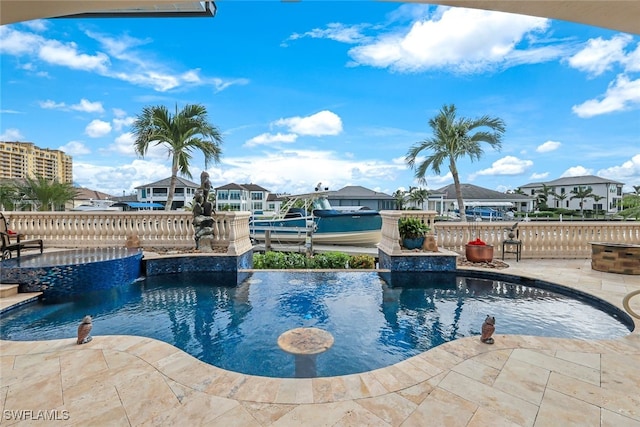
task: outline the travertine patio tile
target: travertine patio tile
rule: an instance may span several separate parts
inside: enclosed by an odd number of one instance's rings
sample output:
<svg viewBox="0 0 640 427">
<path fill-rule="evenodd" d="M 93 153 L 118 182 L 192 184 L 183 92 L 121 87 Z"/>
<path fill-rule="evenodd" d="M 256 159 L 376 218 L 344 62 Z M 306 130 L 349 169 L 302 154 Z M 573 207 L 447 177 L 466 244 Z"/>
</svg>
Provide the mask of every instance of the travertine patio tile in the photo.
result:
<svg viewBox="0 0 640 427">
<path fill-rule="evenodd" d="M 511 421 L 506 419 L 499 414 L 482 407 L 479 407 L 470 420 L 466 427 L 519 427 L 519 425 Z"/>
<path fill-rule="evenodd" d="M 150 339 L 141 341 L 132 345 L 126 349 L 127 352 L 143 359 L 149 363 L 154 363 L 164 358 L 172 355 L 176 353 L 178 349 L 165 343 Z"/>
<path fill-rule="evenodd" d="M 516 359 L 509 359 L 498 376 L 494 384 L 495 388 L 523 399 L 534 404 L 539 405 L 542 399 L 549 376 L 550 371 L 545 369 L 534 366 Z"/>
<path fill-rule="evenodd" d="M 534 427 L 563 426 L 600 427 L 600 408 L 580 400 L 555 391 L 548 388 L 543 398 L 538 415 Z"/>
<path fill-rule="evenodd" d="M 451 368 L 464 360 L 444 350 L 440 346 L 433 349 L 418 356 L 422 358 L 429 363 L 434 366 L 440 369 L 445 370 L 451 369 Z"/>
<path fill-rule="evenodd" d="M 579 379 L 596 385 L 600 385 L 600 371 L 596 369 L 591 368 L 554 357 L 549 356 L 536 351 L 524 349 L 516 349 L 510 358 L 522 361 L 541 368 L 546 369 Z"/>
<path fill-rule="evenodd" d="M 228 371 L 223 371 L 222 375 L 216 377 L 205 387 L 204 392 L 222 397 L 232 397 L 240 386 L 247 380 L 248 376 L 234 372 Z"/>
<path fill-rule="evenodd" d="M 406 399 L 400 395 L 395 393 L 389 393 L 391 394 L 365 399 L 356 400 L 356 403 L 362 406 L 366 409 L 374 414 L 385 422 L 395 426 L 399 425 L 417 408 L 417 404 L 411 401 Z"/>
<path fill-rule="evenodd" d="M 588 353 L 572 351 L 560 350 L 556 352 L 555 357 L 595 369 L 600 370 L 600 353 Z"/>
<path fill-rule="evenodd" d="M 342 376 L 343 383 L 345 387 L 345 396 L 349 399 L 355 399 L 368 398 L 374 396 L 368 388 L 366 384 L 362 378 L 359 374 L 350 375 Z"/>
<path fill-rule="evenodd" d="M 306 427 L 325 426 L 332 426 L 348 414 L 354 412 L 367 412 L 364 408 L 351 401 L 338 402 L 322 404 L 300 405 L 273 423 L 273 427 L 297 427 L 302 426 Z"/>
<path fill-rule="evenodd" d="M 553 390 L 580 400 L 590 404 L 610 410 L 617 413 L 640 421 L 640 394 L 631 392 L 629 390 L 638 390 L 638 388 L 628 388 L 615 390 L 597 386 L 555 373 L 551 373 L 547 390 Z"/>
<path fill-rule="evenodd" d="M 412 387 L 397 391 L 396 393 L 405 398 L 411 401 L 416 404 L 422 403 L 427 396 L 434 390 L 435 386 L 426 381 L 418 384 Z"/>
<path fill-rule="evenodd" d="M 435 389 L 401 425 L 403 427 L 448 426 L 466 426 L 476 410 L 477 405 L 462 398 L 454 394 L 441 389 Z"/>
<path fill-rule="evenodd" d="M 129 381 L 117 386 L 117 390 L 128 417 L 133 425 L 137 425 L 149 421 L 170 410 L 174 410 L 179 404 L 178 399 L 166 382 L 163 376 L 157 372 L 152 372 L 141 375 L 129 379 Z"/>
<path fill-rule="evenodd" d="M 365 372 L 358 374 L 362 382 L 367 389 L 370 396 L 377 396 L 388 393 L 388 391 L 378 380 L 372 372 Z"/>
<path fill-rule="evenodd" d="M 499 370 L 477 362 L 473 359 L 468 359 L 455 366 L 452 370 L 487 385 L 492 385 L 500 372 Z"/>
<path fill-rule="evenodd" d="M 364 426 L 371 427 L 391 427 L 391 425 L 385 422 L 373 414 L 369 412 L 365 411 L 353 411 L 347 413 L 335 423 L 334 423 L 332 427 L 360 427 Z"/>
<path fill-rule="evenodd" d="M 161 412 L 146 422 L 145 425 L 162 426 L 183 426 L 214 425 L 215 420 L 230 411 L 240 406 L 237 401 L 209 395 L 198 391 L 186 392 L 185 397 L 179 405 L 175 405 L 173 410 Z"/>
<path fill-rule="evenodd" d="M 268 426 L 273 423 L 292 410 L 297 407 L 297 405 L 291 404 L 274 404 L 254 402 L 242 402 L 241 404 L 245 409 L 249 413 L 263 426 Z"/>
<path fill-rule="evenodd" d="M 601 427 L 640 427 L 640 421 L 626 417 L 622 415 L 616 413 L 605 409 L 601 409 Z"/>
<path fill-rule="evenodd" d="M 121 425 L 129 425 L 128 418 L 117 391 L 113 385 L 91 381 L 92 388 L 76 386 L 64 390 L 63 394 L 65 405 L 69 412 L 69 421 L 78 426 L 87 425 Z"/>
<path fill-rule="evenodd" d="M 406 362 L 411 364 L 415 366 L 426 373 L 431 377 L 439 374 L 443 372 L 443 369 L 433 365 L 423 358 L 419 356 L 414 356 L 414 357 L 407 359 Z"/>
<path fill-rule="evenodd" d="M 520 398 L 491 387 L 452 371 L 440 382 L 439 387 L 459 396 L 464 399 L 484 407 L 489 410 L 498 412 L 504 417 L 514 422 L 524 426 L 528 426 L 533 425 L 538 408 L 539 407 Z"/>
<path fill-rule="evenodd" d="M 512 351 L 511 349 L 505 349 L 501 350 L 492 351 L 480 354 L 476 356 L 471 359 L 483 364 L 498 370 L 502 368 L 508 359 Z"/>
<path fill-rule="evenodd" d="M 634 390 L 639 390 L 640 395 L 640 354 L 631 355 L 621 354 L 612 354 L 608 353 L 601 356 L 601 383 L 603 388 L 619 390 L 619 391 Z"/>
<path fill-rule="evenodd" d="M 235 399 L 270 403 L 276 401 L 276 397 L 279 390 L 282 379 L 278 378 L 269 378 L 263 377 L 247 376 L 246 381 L 242 383 L 232 397 Z"/>
<path fill-rule="evenodd" d="M 313 388 L 313 383 L 312 379 L 294 379 L 285 378 L 278 380 L 281 382 L 274 401 L 276 403 L 284 403 L 293 404 L 310 403 L 314 403 Z"/>
<path fill-rule="evenodd" d="M 108 371 L 108 367 L 102 350 L 88 350 L 90 351 L 72 352 L 64 352 L 59 356 L 63 388 L 71 387 L 81 381 L 85 378 L 91 376 Z"/>
<path fill-rule="evenodd" d="M 314 403 L 324 403 L 333 401 L 332 382 L 332 378 L 313 378 L 312 381 L 312 388 Z"/>
<path fill-rule="evenodd" d="M 385 368 L 376 370 L 372 372 L 376 379 L 389 391 L 395 391 L 415 385 L 416 381 L 406 373 L 394 366 L 392 366 Z"/>
<path fill-rule="evenodd" d="M 23 377 L 23 380 L 10 386 L 5 401 L 5 410 L 16 410 L 20 409 L 35 410 L 49 410 L 57 407 L 63 405 L 62 388 L 60 374 L 47 377 L 39 377 L 35 378 Z"/>
<path fill-rule="evenodd" d="M 347 399 L 347 388 L 342 377 L 330 377 L 331 390 L 332 396 L 331 401 L 342 401 Z"/>
<path fill-rule="evenodd" d="M 407 360 L 403 361 L 395 364 L 394 366 L 414 380 L 414 383 L 426 380 L 432 377 L 434 375 L 421 369 L 420 364 L 415 364 Z M 428 362 L 424 362 L 423 366 L 429 366 Z"/>
<path fill-rule="evenodd" d="M 0 410 L 3 411 L 5 410 L 6 397 L 8 392 L 9 388 L 8 386 L 4 386 L 4 383 L 2 387 L 0 387 Z"/>
<path fill-rule="evenodd" d="M 208 424 L 214 426 L 235 427 L 261 427 L 257 420 L 241 405 L 238 406 L 228 411 L 214 419 Z"/>
</svg>

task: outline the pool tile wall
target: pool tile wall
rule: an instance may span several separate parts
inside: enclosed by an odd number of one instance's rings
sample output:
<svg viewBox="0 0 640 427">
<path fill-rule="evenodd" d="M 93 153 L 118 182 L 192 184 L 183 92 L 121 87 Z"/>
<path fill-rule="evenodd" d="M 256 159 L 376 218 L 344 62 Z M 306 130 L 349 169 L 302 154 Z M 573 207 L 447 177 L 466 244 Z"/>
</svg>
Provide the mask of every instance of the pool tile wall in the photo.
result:
<svg viewBox="0 0 640 427">
<path fill-rule="evenodd" d="M 415 252 L 407 251 L 406 254 L 398 255 L 392 255 L 388 254 L 379 248 L 378 252 L 380 269 L 389 270 L 393 272 L 452 272 L 456 270 L 457 266 L 456 259 L 458 254 L 446 252 L 431 253 L 425 252 Z"/>
<path fill-rule="evenodd" d="M 141 276 L 142 251 L 127 251 L 119 257 L 101 260 L 81 260 L 67 264 L 38 266 L 31 262 L 18 263 L 20 262 L 10 263 L 3 262 L 1 275 L 3 281 L 19 284 L 19 292 L 43 292 L 42 297 L 46 299 L 63 299 L 71 295 L 112 288 L 129 284 Z M 34 255 L 32 261 L 39 255 Z M 30 266 L 23 264 L 34 264 Z"/>
<path fill-rule="evenodd" d="M 253 249 L 238 256 L 220 255 L 216 254 L 212 255 L 202 256 L 179 255 L 173 256 L 155 258 L 143 259 L 143 271 L 146 276 L 152 276 L 166 274 L 196 272 L 223 272 L 236 273 L 237 277 L 236 284 L 240 284 L 250 274 L 244 271 L 252 268 L 253 264 Z"/>
</svg>

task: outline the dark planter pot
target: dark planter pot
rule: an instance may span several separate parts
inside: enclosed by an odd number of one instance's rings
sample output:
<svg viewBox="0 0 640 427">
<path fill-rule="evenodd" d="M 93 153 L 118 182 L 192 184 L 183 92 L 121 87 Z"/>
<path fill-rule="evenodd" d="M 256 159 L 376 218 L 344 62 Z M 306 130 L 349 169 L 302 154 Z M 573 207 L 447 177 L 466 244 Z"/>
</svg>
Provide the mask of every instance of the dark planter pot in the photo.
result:
<svg viewBox="0 0 640 427">
<path fill-rule="evenodd" d="M 493 258 L 493 251 L 494 249 L 492 245 L 472 245 L 466 244 L 466 257 L 468 261 L 473 262 L 491 262 Z"/>
<path fill-rule="evenodd" d="M 411 249 L 409 250 L 422 248 L 425 238 L 426 237 L 420 237 L 416 238 L 404 238 L 403 241 L 403 246 L 407 249 Z"/>
</svg>

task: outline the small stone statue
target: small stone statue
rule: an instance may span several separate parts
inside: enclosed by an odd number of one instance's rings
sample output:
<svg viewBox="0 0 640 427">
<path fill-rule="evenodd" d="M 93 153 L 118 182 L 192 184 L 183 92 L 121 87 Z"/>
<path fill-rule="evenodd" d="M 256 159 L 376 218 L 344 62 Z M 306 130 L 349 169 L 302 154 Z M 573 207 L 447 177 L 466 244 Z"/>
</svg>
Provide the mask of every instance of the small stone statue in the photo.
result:
<svg viewBox="0 0 640 427">
<path fill-rule="evenodd" d="M 495 330 L 495 317 L 487 315 L 487 316 L 482 326 L 482 330 L 481 341 L 487 344 L 493 344 L 494 340 L 492 336 Z"/>
<path fill-rule="evenodd" d="M 92 320 L 91 316 L 87 315 L 82 319 L 82 321 L 78 327 L 77 336 L 78 334 L 77 340 L 77 344 L 82 344 L 90 342 L 93 338 L 89 335 L 92 329 Z"/>
</svg>

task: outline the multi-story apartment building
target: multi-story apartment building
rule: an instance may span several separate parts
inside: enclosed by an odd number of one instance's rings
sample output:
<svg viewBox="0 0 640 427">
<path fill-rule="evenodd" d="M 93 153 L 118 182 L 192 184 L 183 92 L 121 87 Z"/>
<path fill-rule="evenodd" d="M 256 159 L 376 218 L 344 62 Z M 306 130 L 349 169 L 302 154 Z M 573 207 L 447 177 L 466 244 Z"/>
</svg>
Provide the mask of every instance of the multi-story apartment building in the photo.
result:
<svg viewBox="0 0 640 427">
<path fill-rule="evenodd" d="M 0 141 L 0 179 L 17 179 L 34 178 L 37 176 L 57 181 L 63 183 L 72 183 L 73 179 L 72 172 L 72 157 L 59 150 L 38 147 L 29 142 L 10 142 Z"/>
<path fill-rule="evenodd" d="M 523 192 L 530 196 L 535 197 L 543 188 L 543 184 L 550 189 L 551 193 L 547 201 L 547 206 L 554 208 L 562 208 L 574 210 L 581 210 L 581 200 L 575 196 L 575 192 L 580 189 L 585 190 L 589 189 L 595 197 L 592 196 L 585 199 L 583 209 L 588 210 L 607 211 L 613 213 L 620 209 L 623 194 L 622 191 L 624 183 L 592 175 L 587 176 L 565 177 L 550 181 L 531 183 L 519 187 Z"/>
</svg>

